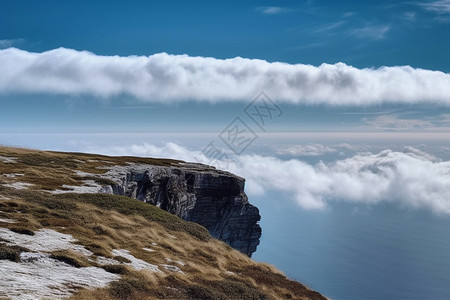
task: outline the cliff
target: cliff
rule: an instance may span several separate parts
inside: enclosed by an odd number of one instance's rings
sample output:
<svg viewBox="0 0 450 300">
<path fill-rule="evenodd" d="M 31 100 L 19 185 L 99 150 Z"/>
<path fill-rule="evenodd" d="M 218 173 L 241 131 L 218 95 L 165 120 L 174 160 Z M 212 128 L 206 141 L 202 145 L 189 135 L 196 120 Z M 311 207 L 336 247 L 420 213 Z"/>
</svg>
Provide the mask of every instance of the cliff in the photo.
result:
<svg viewBox="0 0 450 300">
<path fill-rule="evenodd" d="M 131 157 L 111 157 L 91 154 L 52 152 L 0 147 L 0 275 L 0 299 L 100 299 L 109 300 L 132 299 L 304 299 L 327 299 L 298 282 L 290 280 L 272 266 L 251 260 L 247 255 L 212 237 L 209 232 L 248 254 L 255 249 L 260 232 L 258 210 L 249 204 L 243 191 L 244 179 L 200 164 L 188 164 L 175 160 Z M 206 227 L 182 219 L 204 223 Z"/>
<path fill-rule="evenodd" d="M 110 179 L 115 183 L 101 189 L 102 192 L 128 196 L 157 206 L 164 210 L 176 215 L 184 220 L 197 223 L 205 227 L 212 236 L 225 242 L 232 247 L 250 256 L 256 250 L 261 234 L 261 228 L 258 223 L 260 217 L 258 208 L 250 204 L 244 190 L 244 179 L 230 173 L 218 170 L 212 167 L 200 164 L 188 163 L 181 163 L 176 166 L 154 166 L 142 164 L 133 164 L 126 166 L 116 166 L 100 177 Z"/>
</svg>

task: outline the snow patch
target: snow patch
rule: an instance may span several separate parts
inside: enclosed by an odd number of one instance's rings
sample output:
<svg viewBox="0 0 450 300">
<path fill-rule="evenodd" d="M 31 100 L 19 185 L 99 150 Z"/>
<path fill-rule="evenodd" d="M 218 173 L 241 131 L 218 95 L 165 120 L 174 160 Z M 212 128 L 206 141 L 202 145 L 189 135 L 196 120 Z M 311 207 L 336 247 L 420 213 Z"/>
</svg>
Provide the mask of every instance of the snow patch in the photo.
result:
<svg viewBox="0 0 450 300">
<path fill-rule="evenodd" d="M 15 182 L 13 183 L 9 183 L 3 184 L 3 186 L 8 187 L 15 188 L 13 189 L 21 190 L 28 189 L 29 186 L 33 186 L 33 184 L 22 182 Z"/>
<path fill-rule="evenodd" d="M 149 248 L 144 248 L 146 247 L 142 248 L 144 250 L 150 252 L 156 252 L 156 250 Z"/>
<path fill-rule="evenodd" d="M 162 267 L 167 270 L 172 272 L 176 272 L 184 274 L 184 272 L 178 267 L 172 265 L 162 264 L 161 265 Z"/>
<path fill-rule="evenodd" d="M 0 222 L 7 223 L 16 223 L 16 221 L 12 219 L 5 218 L 1 218 L 0 216 Z"/>
<path fill-rule="evenodd" d="M 175 261 L 169 258 L 165 258 L 165 260 L 169 263 L 176 263 L 182 266 L 185 266 L 186 264 L 186 263 L 180 260 Z"/>
<path fill-rule="evenodd" d="M 16 163 L 17 159 L 18 158 L 12 157 L 10 157 L 0 156 L 0 162 L 7 163 Z"/>
<path fill-rule="evenodd" d="M 34 299 L 56 299 L 69 297 L 80 288 L 101 288 L 106 286 L 113 281 L 119 280 L 121 276 L 107 272 L 100 268 L 94 267 L 76 268 L 67 264 L 51 258 L 45 253 L 37 253 L 23 252 L 21 255 L 21 261 L 17 263 L 7 260 L 0 260 L 0 267 L 1 278 L 0 283 L 0 298 L 17 299 L 23 300 Z"/>
<path fill-rule="evenodd" d="M 82 177 L 91 176 L 95 176 L 95 174 L 81 171 L 77 170 L 74 170 L 75 174 L 78 176 Z"/>
<path fill-rule="evenodd" d="M 13 173 L 9 174 L 4 174 L 2 175 L 8 178 L 13 178 L 21 176 L 24 176 L 24 174 L 20 173 Z"/>
<path fill-rule="evenodd" d="M 78 186 L 64 185 L 62 187 L 67 190 L 56 190 L 50 192 L 53 194 L 76 193 L 96 193 L 103 187 L 97 183 L 93 180 L 84 180 L 82 186 Z"/>
<path fill-rule="evenodd" d="M 147 270 L 149 270 L 153 272 L 161 272 L 158 267 L 158 266 L 148 263 L 142 260 L 136 258 L 132 255 L 131 255 L 129 250 L 123 249 L 115 249 L 111 251 L 114 256 L 121 256 L 131 261 L 129 262 L 131 263 L 125 263 L 123 264 L 128 265 L 138 271 L 146 269 Z"/>
<path fill-rule="evenodd" d="M 117 265 L 122 264 L 117 260 L 113 259 L 104 257 L 102 256 L 98 256 L 96 260 L 97 263 L 101 265 Z"/>
<path fill-rule="evenodd" d="M 81 245 L 73 244 L 73 243 L 78 241 L 69 234 L 65 234 L 49 229 L 41 229 L 36 231 L 34 236 L 17 233 L 5 228 L 0 228 L 0 238 L 7 241 L 10 244 L 24 247 L 32 251 L 45 251 L 49 252 L 61 250 L 73 250 L 85 256 L 91 256 L 93 253 Z"/>
</svg>

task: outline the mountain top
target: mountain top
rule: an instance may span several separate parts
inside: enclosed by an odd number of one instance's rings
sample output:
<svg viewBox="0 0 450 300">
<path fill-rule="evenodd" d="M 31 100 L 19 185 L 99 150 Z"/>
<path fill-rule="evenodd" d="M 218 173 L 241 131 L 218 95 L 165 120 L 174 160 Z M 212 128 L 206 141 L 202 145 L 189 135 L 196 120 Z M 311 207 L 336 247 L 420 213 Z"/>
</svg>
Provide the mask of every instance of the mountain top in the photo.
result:
<svg viewBox="0 0 450 300">
<path fill-rule="evenodd" d="M 39 151 L 4 147 L 0 147 L 0 274 L 0 298 L 23 299 L 61 298 L 84 299 L 318 299 L 326 298 L 295 281 L 290 280 L 272 266 L 254 261 L 247 256 L 211 236 L 206 228 L 196 223 L 186 221 L 157 207 L 129 197 L 95 192 L 100 187 L 115 183 L 100 176 L 115 166 L 126 166 L 132 164 L 144 164 L 154 166 L 196 168 L 206 172 L 221 172 L 207 166 L 193 165 L 175 160 L 128 157 L 112 157 L 88 154 Z"/>
</svg>

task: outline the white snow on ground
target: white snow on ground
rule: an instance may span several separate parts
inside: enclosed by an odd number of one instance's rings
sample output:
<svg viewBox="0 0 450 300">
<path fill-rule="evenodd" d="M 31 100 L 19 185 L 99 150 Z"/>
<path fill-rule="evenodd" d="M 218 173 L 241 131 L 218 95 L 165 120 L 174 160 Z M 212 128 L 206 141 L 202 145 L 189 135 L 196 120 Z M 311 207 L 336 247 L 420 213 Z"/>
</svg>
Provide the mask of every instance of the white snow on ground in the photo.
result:
<svg viewBox="0 0 450 300">
<path fill-rule="evenodd" d="M 7 241 L 10 244 L 24 247 L 33 251 L 45 251 L 50 252 L 60 250 L 72 250 L 80 253 L 85 256 L 91 256 L 93 253 L 82 246 L 73 243 L 77 241 L 72 235 L 60 233 L 50 229 L 41 229 L 35 232 L 34 236 L 16 233 L 6 228 L 0 228 L 0 238 Z"/>
<path fill-rule="evenodd" d="M 4 174 L 2 175 L 8 178 L 14 178 L 20 176 L 24 176 L 24 174 L 20 173 L 13 173 L 9 174 Z"/>
<path fill-rule="evenodd" d="M 84 180 L 82 186 L 77 186 L 63 185 L 62 187 L 67 190 L 56 190 L 50 192 L 53 194 L 74 193 L 96 193 L 103 187 L 100 185 L 92 180 Z"/>
<path fill-rule="evenodd" d="M 22 252 L 20 262 L 14 262 L 7 260 L 0 260 L 0 298 L 5 298 L 25 300 L 32 299 L 57 299 L 71 296 L 77 289 L 84 288 L 99 288 L 107 286 L 112 281 L 120 279 L 119 275 L 110 273 L 100 268 L 92 267 L 77 268 L 57 260 L 50 258 L 50 254 L 40 252 L 44 251 L 50 252 L 60 250 L 71 250 L 76 251 L 86 256 L 91 256 L 92 252 L 80 245 L 72 244 L 77 241 L 71 235 L 61 233 L 48 229 L 43 229 L 36 231 L 34 236 L 16 233 L 4 228 L 0 228 L 0 238 L 6 241 L 7 244 L 20 246 L 38 253 L 26 252 Z"/>
<path fill-rule="evenodd" d="M 156 252 L 156 250 L 149 248 L 144 248 L 146 247 L 142 248 L 144 250 L 150 252 Z"/>
<path fill-rule="evenodd" d="M 90 176 L 95 176 L 95 174 L 81 171 L 77 170 L 74 170 L 74 171 L 76 175 L 81 177 Z"/>
<path fill-rule="evenodd" d="M 21 190 L 28 189 L 29 186 L 33 186 L 33 184 L 21 182 L 16 182 L 12 183 L 2 184 L 4 185 L 2 186 L 14 188 L 18 190 Z"/>
<path fill-rule="evenodd" d="M 116 265 L 121 264 L 120 262 L 114 259 L 108 258 L 102 256 L 98 256 L 96 259 L 96 262 L 101 265 Z"/>
<path fill-rule="evenodd" d="M 17 158 L 13 157 L 10 157 L 0 156 L 0 162 L 7 163 L 16 163 Z"/>
<path fill-rule="evenodd" d="M 12 219 L 4 218 L 0 217 L 0 222 L 7 223 L 16 223 L 16 221 Z"/>
<path fill-rule="evenodd" d="M 0 285 L 0 298 L 18 299 L 22 300 L 35 299 L 57 299 L 69 297 L 79 288 L 101 288 L 106 286 L 112 281 L 119 280 L 120 276 L 107 272 L 100 268 L 95 267 L 77 268 L 49 257 L 49 254 L 41 253 L 22 252 L 21 255 L 21 261 L 17 263 L 7 260 L 0 260 L 0 272 L 1 276 Z"/>
<path fill-rule="evenodd" d="M 165 269 L 172 272 L 178 272 L 184 274 L 184 272 L 178 267 L 172 265 L 162 264 L 161 266 Z"/>
<path fill-rule="evenodd" d="M 115 249 L 111 251 L 114 256 L 121 256 L 131 261 L 129 262 L 131 263 L 124 263 L 125 265 L 129 265 L 135 269 L 137 271 L 146 269 L 155 272 L 161 272 L 158 267 L 158 266 L 148 263 L 142 260 L 135 258 L 132 254 L 131 256 L 130 251 L 129 251 L 125 249 Z"/>
<path fill-rule="evenodd" d="M 2 195 L 0 195 L 0 200 L 9 200 L 11 199 Z"/>
<path fill-rule="evenodd" d="M 185 266 L 186 264 L 186 263 L 180 260 L 175 261 L 169 258 L 165 258 L 165 260 L 169 263 L 176 263 L 182 266 Z"/>
</svg>

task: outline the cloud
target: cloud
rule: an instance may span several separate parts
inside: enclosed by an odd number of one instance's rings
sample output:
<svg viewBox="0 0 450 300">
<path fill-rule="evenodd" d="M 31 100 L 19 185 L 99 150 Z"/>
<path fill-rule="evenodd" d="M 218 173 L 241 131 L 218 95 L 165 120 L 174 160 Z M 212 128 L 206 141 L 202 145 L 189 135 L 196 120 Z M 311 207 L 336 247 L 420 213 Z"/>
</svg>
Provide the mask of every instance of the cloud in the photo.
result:
<svg viewBox="0 0 450 300">
<path fill-rule="evenodd" d="M 13 48 L 0 50 L 0 94 L 21 93 L 46 93 L 66 95 L 89 95 L 103 98 L 126 95 L 147 102 L 167 102 L 191 100 L 217 102 L 222 101 L 249 101 L 263 90 L 275 101 L 297 104 L 353 105 L 358 106 L 377 105 L 383 103 L 420 103 L 429 102 L 450 105 L 450 74 L 404 66 L 359 69 L 342 63 L 332 64 L 323 64 L 319 66 L 275 62 L 271 63 L 264 60 L 243 58 L 219 59 L 208 57 L 193 57 L 186 55 L 172 55 L 161 53 L 148 56 L 101 56 L 88 52 L 61 48 L 41 53 L 29 52 Z"/>
<path fill-rule="evenodd" d="M 247 179 L 246 190 L 249 196 L 261 195 L 269 191 L 279 192 L 281 198 L 289 198 L 297 202 L 303 209 L 323 209 L 332 205 L 336 202 L 349 202 L 355 204 L 374 205 L 385 202 L 392 203 L 409 208 L 430 210 L 437 214 L 450 215 L 450 161 L 442 161 L 429 154 L 411 147 L 406 147 L 402 152 L 386 150 L 376 154 L 368 153 L 361 153 L 348 158 L 330 163 L 320 163 L 312 165 L 297 159 L 283 160 L 278 158 L 258 155 L 246 155 L 237 157 L 229 166 L 230 171 Z M 90 149 L 105 154 L 151 156 L 176 158 L 195 162 L 201 153 L 197 151 L 193 151 L 173 143 L 169 143 L 163 146 L 157 146 L 145 144 L 122 147 L 110 147 L 106 149 Z"/>
<path fill-rule="evenodd" d="M 330 31 L 337 29 L 341 27 L 345 24 L 346 24 L 346 21 L 339 21 L 333 23 L 327 24 L 313 31 L 313 32 L 317 34 L 318 33 L 322 33 Z"/>
<path fill-rule="evenodd" d="M 275 6 L 268 6 L 264 7 L 258 7 L 257 10 L 258 11 L 262 13 L 262 14 L 271 15 L 283 13 L 290 11 L 291 10 L 286 8 Z"/>
<path fill-rule="evenodd" d="M 438 0 L 436 1 L 422 2 L 418 2 L 417 4 L 426 10 L 438 14 L 435 18 L 435 20 L 446 23 L 450 21 L 450 0 Z"/>
<path fill-rule="evenodd" d="M 357 37 L 364 38 L 369 38 L 375 40 L 383 39 L 388 31 L 390 30 L 390 26 L 388 25 L 368 25 L 363 27 L 354 29 L 351 33 L 353 35 Z"/>
<path fill-rule="evenodd" d="M 17 46 L 21 44 L 26 40 L 22 39 L 3 39 L 1 40 L 0 41 L 0 49 L 8 48 L 13 46 Z"/>
<path fill-rule="evenodd" d="M 386 115 L 378 116 L 372 119 L 366 118 L 362 118 L 365 125 L 371 128 L 381 129 L 386 130 L 413 130 L 427 128 L 431 127 L 432 125 L 431 121 L 420 119 L 403 119 L 394 114 L 395 115 Z"/>
<path fill-rule="evenodd" d="M 448 131 L 450 127 L 450 114 L 442 114 L 435 116 L 427 116 L 419 118 L 401 118 L 399 114 L 386 114 L 388 115 L 383 115 L 372 118 L 363 118 L 364 127 L 393 131 L 409 131 L 413 130 L 416 131 L 420 130 L 437 131 Z"/>
<path fill-rule="evenodd" d="M 331 147 L 320 144 L 311 144 L 307 145 L 296 145 L 283 149 L 279 149 L 277 150 L 277 154 L 283 155 L 300 156 L 318 156 L 323 155 L 329 153 L 333 153 L 337 151 L 337 150 Z"/>
<path fill-rule="evenodd" d="M 415 12 L 407 11 L 409 12 L 405 12 L 400 15 L 400 18 L 406 21 L 411 22 L 415 21 L 417 16 L 417 13 Z"/>
<path fill-rule="evenodd" d="M 450 14 L 450 0 L 438 0 L 436 1 L 431 1 L 425 2 L 423 1 L 419 3 L 418 4 L 428 11 L 434 12 L 440 14 Z"/>
<path fill-rule="evenodd" d="M 439 162 L 430 159 L 429 155 L 420 156 L 420 151 L 411 152 L 408 148 L 405 153 L 386 150 L 376 154 L 361 154 L 329 164 L 320 163 L 316 165 L 310 165 L 298 160 L 284 161 L 273 157 L 251 156 L 241 158 L 240 163 L 233 171 L 248 179 L 250 190 L 263 193 L 270 189 L 278 191 L 291 196 L 300 206 L 306 209 L 320 209 L 332 205 L 336 201 L 340 201 L 364 204 L 375 204 L 383 202 L 392 202 L 402 206 L 413 208 L 425 208 L 439 214 L 450 214 L 450 162 Z"/>
</svg>

